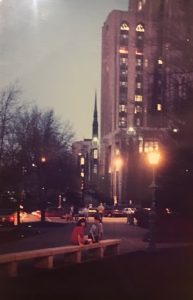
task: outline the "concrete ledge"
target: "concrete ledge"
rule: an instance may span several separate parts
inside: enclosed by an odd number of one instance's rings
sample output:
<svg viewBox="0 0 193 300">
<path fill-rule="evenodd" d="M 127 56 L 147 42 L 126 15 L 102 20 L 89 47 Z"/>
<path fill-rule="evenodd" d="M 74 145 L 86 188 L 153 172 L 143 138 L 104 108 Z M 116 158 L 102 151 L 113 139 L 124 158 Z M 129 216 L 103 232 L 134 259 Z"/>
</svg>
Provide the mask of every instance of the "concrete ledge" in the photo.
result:
<svg viewBox="0 0 193 300">
<path fill-rule="evenodd" d="M 120 243 L 120 239 L 106 239 L 108 240 L 103 240 L 97 243 L 90 244 L 82 246 L 70 245 L 66 246 L 49 248 L 33 250 L 6 254 L 0 255 L 0 266 L 3 271 L 5 276 L 6 275 L 13 277 L 17 276 L 18 270 L 18 263 L 22 261 L 28 260 L 35 259 L 35 263 L 34 266 L 38 268 L 52 269 L 54 265 L 54 257 L 61 254 L 65 256 L 71 262 L 78 263 L 82 262 L 82 251 L 90 251 L 94 254 L 94 258 L 103 258 L 106 248 L 111 248 L 114 255 L 118 254 L 119 247 Z"/>
</svg>

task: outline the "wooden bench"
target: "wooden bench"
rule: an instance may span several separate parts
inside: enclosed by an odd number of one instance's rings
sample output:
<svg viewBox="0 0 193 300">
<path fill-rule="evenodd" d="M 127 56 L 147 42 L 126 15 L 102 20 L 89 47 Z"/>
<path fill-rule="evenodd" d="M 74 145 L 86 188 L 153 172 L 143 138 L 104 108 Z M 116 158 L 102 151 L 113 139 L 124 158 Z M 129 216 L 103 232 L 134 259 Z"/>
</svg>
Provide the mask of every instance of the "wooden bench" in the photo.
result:
<svg viewBox="0 0 193 300">
<path fill-rule="evenodd" d="M 52 269 L 54 265 L 54 257 L 62 254 L 66 258 L 68 262 L 81 263 L 82 261 L 82 253 L 86 251 L 90 251 L 94 254 L 94 258 L 103 258 L 104 256 L 105 249 L 109 248 L 113 251 L 110 252 L 115 255 L 119 253 L 119 249 L 120 241 L 119 239 L 106 239 L 108 240 L 103 240 L 98 243 L 95 243 L 82 246 L 70 245 L 51 248 L 40 249 L 20 252 L 14 253 L 4 254 L 0 255 L 0 267 L 2 270 L 4 275 L 13 277 L 17 276 L 18 272 L 18 263 L 27 260 L 34 260 L 34 266 L 38 268 Z"/>
</svg>

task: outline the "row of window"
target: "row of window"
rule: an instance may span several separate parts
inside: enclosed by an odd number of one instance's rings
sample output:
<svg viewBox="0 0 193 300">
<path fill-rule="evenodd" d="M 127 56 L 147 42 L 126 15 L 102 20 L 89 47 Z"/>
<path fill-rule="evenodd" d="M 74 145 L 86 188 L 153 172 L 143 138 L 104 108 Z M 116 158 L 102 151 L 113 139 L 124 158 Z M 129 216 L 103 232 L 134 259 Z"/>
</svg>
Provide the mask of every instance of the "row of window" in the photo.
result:
<svg viewBox="0 0 193 300">
<path fill-rule="evenodd" d="M 127 22 L 123 22 L 120 27 L 120 36 L 119 43 L 120 41 L 119 58 L 120 69 L 119 96 L 119 128 L 127 128 L 127 110 L 128 78 L 128 44 L 129 32 L 130 28 Z M 143 58 L 144 36 L 145 29 L 141 23 L 136 26 L 136 70 L 138 73 L 138 77 L 136 77 L 136 88 L 135 103 L 142 103 L 143 98 L 142 95 L 142 80 Z M 142 122 L 142 114 L 143 110 L 142 105 L 137 104 L 134 111 L 135 115 L 134 120 L 136 126 L 141 126 Z"/>
<path fill-rule="evenodd" d="M 159 145 L 158 141 L 144 141 L 142 137 L 140 137 L 139 140 L 139 153 L 145 153 L 143 152 L 147 153 L 153 151 L 158 151 L 159 149 Z"/>
<path fill-rule="evenodd" d="M 129 29 L 130 30 L 129 26 L 127 22 L 123 22 L 120 27 L 120 30 L 121 34 L 128 34 Z M 136 27 L 136 32 L 145 32 L 145 28 L 144 28 L 143 24 L 139 23 Z"/>
</svg>

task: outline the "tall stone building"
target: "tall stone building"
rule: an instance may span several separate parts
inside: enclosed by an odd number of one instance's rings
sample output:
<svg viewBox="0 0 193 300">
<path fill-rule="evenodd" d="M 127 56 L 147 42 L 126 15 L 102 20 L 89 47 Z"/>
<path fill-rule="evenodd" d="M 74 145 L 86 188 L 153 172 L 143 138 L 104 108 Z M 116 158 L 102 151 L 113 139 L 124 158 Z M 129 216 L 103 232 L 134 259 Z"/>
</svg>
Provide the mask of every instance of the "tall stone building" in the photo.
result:
<svg viewBox="0 0 193 300">
<path fill-rule="evenodd" d="M 129 0 L 128 11 L 113 10 L 108 16 L 102 28 L 102 63 L 101 86 L 101 139 L 100 170 L 104 183 L 104 192 L 111 197 L 114 204 L 123 202 L 127 203 L 131 201 L 138 202 L 148 197 L 148 167 L 145 154 L 153 149 L 161 151 L 164 146 L 168 141 L 168 131 L 173 130 L 173 124 L 170 117 L 180 94 L 184 93 L 186 82 L 192 78 L 193 64 L 192 50 L 193 46 L 192 37 L 192 22 L 191 17 L 193 10 L 193 5 L 192 1 L 170 0 Z"/>
</svg>

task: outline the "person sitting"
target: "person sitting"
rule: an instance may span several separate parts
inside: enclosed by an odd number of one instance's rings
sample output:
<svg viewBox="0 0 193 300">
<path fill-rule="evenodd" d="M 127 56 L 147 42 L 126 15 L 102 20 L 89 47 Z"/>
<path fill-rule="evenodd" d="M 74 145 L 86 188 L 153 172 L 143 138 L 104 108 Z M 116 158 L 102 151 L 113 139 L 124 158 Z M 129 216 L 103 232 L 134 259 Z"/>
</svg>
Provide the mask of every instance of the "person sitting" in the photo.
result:
<svg viewBox="0 0 193 300">
<path fill-rule="evenodd" d="M 94 223 L 92 224 L 90 228 L 88 237 L 93 240 L 91 241 L 94 243 L 98 242 L 102 239 L 103 233 L 103 225 L 99 216 L 96 215 L 94 218 Z"/>
<path fill-rule="evenodd" d="M 85 236 L 85 232 L 86 222 L 85 218 L 81 218 L 77 223 L 75 227 L 73 229 L 71 235 L 70 240 L 73 245 L 79 245 L 81 246 L 87 244 L 92 243 L 92 240 L 88 238 Z"/>
</svg>

